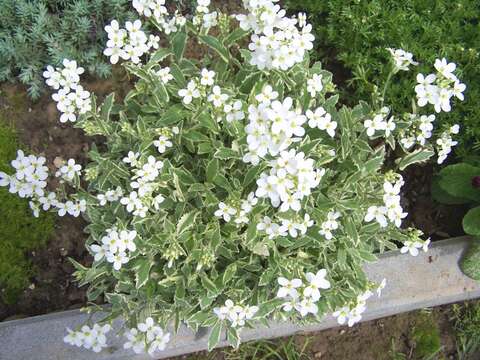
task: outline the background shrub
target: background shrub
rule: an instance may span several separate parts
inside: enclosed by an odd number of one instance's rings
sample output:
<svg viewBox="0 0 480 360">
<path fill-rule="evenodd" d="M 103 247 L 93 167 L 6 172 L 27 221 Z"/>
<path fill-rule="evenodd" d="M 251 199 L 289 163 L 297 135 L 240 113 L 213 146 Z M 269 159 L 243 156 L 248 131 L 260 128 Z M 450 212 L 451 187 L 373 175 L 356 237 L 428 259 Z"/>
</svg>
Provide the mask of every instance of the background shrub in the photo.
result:
<svg viewBox="0 0 480 360">
<path fill-rule="evenodd" d="M 480 82 L 474 80 L 480 78 L 480 48 L 478 15 L 480 11 L 480 2 L 468 0 L 451 1 L 447 0 L 331 0 L 326 2 L 313 0 L 285 0 L 286 5 L 293 11 L 306 11 L 314 25 L 319 46 L 318 56 L 327 64 L 335 55 L 354 75 L 348 83 L 352 88 L 345 89 L 353 102 L 370 95 L 375 86 L 384 82 L 390 69 L 386 47 L 401 48 L 413 53 L 415 58 L 422 64 L 414 70 L 425 73 L 437 57 L 444 57 L 456 63 L 459 69 L 459 77 L 467 84 L 466 101 L 458 104 L 454 113 L 447 114 L 443 113 L 438 118 L 450 124 L 459 123 L 464 126 L 458 139 L 461 143 L 457 148 L 457 155 L 463 158 L 471 157 L 471 151 L 480 149 L 480 126 L 478 122 L 480 111 L 476 100 L 480 95 Z M 414 94 L 412 77 L 401 77 L 392 86 L 388 100 L 396 112 L 411 110 L 411 102 Z"/>
<path fill-rule="evenodd" d="M 2 217 L 0 224 L 0 297 L 7 303 L 15 302 L 17 295 L 28 285 L 30 277 L 34 270 L 26 257 L 25 253 L 44 245 L 49 238 L 53 230 L 53 215 L 46 213 L 42 213 L 39 218 L 33 218 L 27 201 L 9 193 L 7 188 L 1 187 L 0 192 L 0 213 Z M 10 159 L 15 158 L 18 145 L 14 130 L 0 121 L 0 171 L 10 171 Z"/>
</svg>

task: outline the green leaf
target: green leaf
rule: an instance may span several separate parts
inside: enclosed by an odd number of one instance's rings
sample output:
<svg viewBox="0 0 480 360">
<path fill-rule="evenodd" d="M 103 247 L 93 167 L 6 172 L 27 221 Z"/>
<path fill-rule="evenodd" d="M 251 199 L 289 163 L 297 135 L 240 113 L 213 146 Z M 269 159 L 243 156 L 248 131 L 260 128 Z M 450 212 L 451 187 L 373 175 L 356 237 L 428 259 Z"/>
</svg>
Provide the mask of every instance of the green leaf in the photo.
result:
<svg viewBox="0 0 480 360">
<path fill-rule="evenodd" d="M 219 40 L 212 36 L 206 35 L 199 35 L 199 40 L 203 43 L 207 45 L 212 49 L 219 54 L 223 61 L 227 63 L 229 62 L 230 55 L 227 49 Z"/>
<path fill-rule="evenodd" d="M 109 121 L 114 102 L 114 98 L 115 94 L 111 92 L 105 99 L 101 107 L 100 113 L 101 113 L 102 120 Z"/>
<path fill-rule="evenodd" d="M 239 157 L 239 153 L 229 148 L 220 148 L 215 152 L 214 157 L 221 160 L 238 159 Z"/>
<path fill-rule="evenodd" d="M 193 211 L 183 215 L 180 219 L 177 224 L 176 231 L 177 235 L 179 235 L 183 233 L 194 225 L 195 221 L 196 216 L 197 217 L 198 213 L 197 211 Z"/>
<path fill-rule="evenodd" d="M 480 239 L 472 239 L 472 242 L 470 246 L 460 263 L 460 266 L 462 270 L 466 275 L 475 280 L 480 281 Z"/>
<path fill-rule="evenodd" d="M 134 267 L 135 273 L 135 285 L 137 289 L 138 289 L 145 285 L 147 282 L 149 278 L 150 270 L 153 265 L 153 261 L 149 259 L 141 259 L 137 260 Z"/>
<path fill-rule="evenodd" d="M 468 235 L 480 236 L 480 206 L 474 208 L 469 210 L 463 219 L 463 226 L 465 233 L 470 234 Z"/>
<path fill-rule="evenodd" d="M 207 166 L 206 175 L 206 177 L 208 182 L 212 183 L 214 182 L 219 170 L 219 163 L 218 159 L 212 159 Z"/>
<path fill-rule="evenodd" d="M 473 201 L 480 202 L 480 190 L 472 186 L 472 179 L 476 176 L 480 176 L 480 168 L 464 163 L 457 164 L 448 166 L 441 170 L 439 174 L 439 186 L 450 195 L 459 198 L 467 199 Z"/>
<path fill-rule="evenodd" d="M 240 28 L 237 28 L 232 32 L 225 38 L 224 43 L 227 47 L 229 47 L 234 44 L 239 40 L 246 36 L 250 33 L 250 31 L 246 31 Z"/>
<path fill-rule="evenodd" d="M 470 202 L 470 200 L 464 198 L 458 197 L 453 196 L 443 189 L 440 185 L 440 176 L 436 176 L 432 181 L 431 188 L 431 194 L 433 199 L 440 203 L 450 205 L 456 205 L 465 204 Z"/>
<path fill-rule="evenodd" d="M 413 164 L 418 163 L 424 162 L 431 158 L 434 154 L 434 151 L 426 149 L 419 149 L 405 156 L 399 161 L 398 165 L 400 170 L 402 171 L 409 166 Z"/>
<path fill-rule="evenodd" d="M 180 31 L 175 34 L 175 35 L 172 40 L 172 50 L 178 62 L 182 59 L 185 50 L 187 37 L 187 33 L 184 31 Z"/>
<path fill-rule="evenodd" d="M 222 331 L 222 324 L 221 322 L 217 320 L 216 324 L 213 326 L 208 340 L 208 351 L 212 351 L 219 343 L 221 339 Z"/>
<path fill-rule="evenodd" d="M 149 69 L 156 65 L 172 53 L 171 52 L 169 49 L 164 48 L 160 48 L 152 55 L 149 61 L 146 66 L 146 69 Z"/>
</svg>

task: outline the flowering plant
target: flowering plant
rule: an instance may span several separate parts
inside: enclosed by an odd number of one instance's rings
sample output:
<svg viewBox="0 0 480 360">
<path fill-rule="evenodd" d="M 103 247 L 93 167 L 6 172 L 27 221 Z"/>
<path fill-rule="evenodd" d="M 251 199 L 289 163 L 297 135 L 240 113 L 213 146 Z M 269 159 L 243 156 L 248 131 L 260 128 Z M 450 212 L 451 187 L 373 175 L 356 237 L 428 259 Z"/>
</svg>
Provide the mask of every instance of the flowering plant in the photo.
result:
<svg viewBox="0 0 480 360">
<path fill-rule="evenodd" d="M 365 261 L 376 261 L 376 254 L 403 244 L 402 251 L 415 255 L 429 244 L 418 230 L 400 228 L 406 215 L 399 203 L 403 177 L 397 172 L 414 163 L 425 161 L 434 155 L 434 146 L 427 141 L 433 136 L 433 119 L 427 123 L 419 113 L 398 116 L 379 99 L 371 105 L 363 102 L 353 108 L 338 105 L 331 74 L 318 63 L 310 64 L 308 50 L 312 49 L 313 35 L 303 13 L 290 19 L 274 0 L 244 1 L 247 14 L 233 17 L 209 11 L 210 0 L 199 0 L 196 13 L 190 21 L 177 14 L 170 18 L 162 0 L 134 0 L 132 5 L 166 35 L 170 46 L 159 47 L 159 38 L 142 32 L 140 20 L 121 28 L 115 20 L 106 28 L 110 40 L 104 53 L 115 63 L 123 58 L 126 70 L 138 80 L 123 101 L 115 104 L 113 93 L 98 107 L 94 95 L 87 99 L 76 78 L 82 71 L 67 60 L 65 69 L 49 69 L 45 77 L 61 90 L 55 97 L 60 111 L 73 110 L 66 118 L 91 135 L 104 135 L 105 143 L 89 151 L 91 162 L 83 172 L 89 187 L 80 187 L 81 169 L 72 161 L 58 172 L 64 181 L 77 187 L 78 210 L 89 220 L 87 248 L 95 258 L 91 267 L 75 263 L 79 286 L 89 285 L 87 295 L 91 303 L 102 296 L 110 305 L 107 317 L 92 327 L 87 325 L 66 335 L 66 342 L 98 351 L 105 347 L 109 321 L 122 315 L 127 323 L 125 348 L 152 353 L 165 348 L 170 338 L 167 327 L 176 331 L 182 322 L 191 328 L 210 327 L 209 350 L 217 345 L 224 329 L 231 345 L 239 345 L 241 329 L 274 318 L 307 322 L 318 321 L 326 312 L 333 312 L 340 323 L 358 323 L 374 288 L 380 293 L 385 284 L 372 284 L 361 269 Z M 403 52 L 395 50 L 391 76 L 416 64 Z M 201 60 L 184 58 L 185 47 L 195 39 L 208 49 Z M 15 177 L 2 174 L 4 185 L 18 182 Z M 249 51 L 238 44 L 250 35 Z M 51 205 L 60 209 L 64 204 L 57 196 Z M 34 203 L 43 191 L 31 195 Z M 450 128 L 442 136 L 450 136 Z"/>
</svg>

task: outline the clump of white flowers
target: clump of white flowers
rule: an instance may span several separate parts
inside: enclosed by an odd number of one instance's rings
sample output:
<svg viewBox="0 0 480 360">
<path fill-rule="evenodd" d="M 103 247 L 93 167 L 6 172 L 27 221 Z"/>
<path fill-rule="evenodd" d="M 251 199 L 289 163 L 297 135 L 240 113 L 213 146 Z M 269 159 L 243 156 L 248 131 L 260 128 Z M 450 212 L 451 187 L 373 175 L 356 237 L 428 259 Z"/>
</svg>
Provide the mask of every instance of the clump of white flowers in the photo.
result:
<svg viewBox="0 0 480 360">
<path fill-rule="evenodd" d="M 333 313 L 333 315 L 337 320 L 340 325 L 348 324 L 349 327 L 351 327 L 362 320 L 362 314 L 367 310 L 366 301 L 374 294 L 368 290 L 362 294 L 358 295 L 356 301 L 350 304 L 345 306 L 338 310 Z"/>
<path fill-rule="evenodd" d="M 86 210 L 86 201 L 82 199 L 78 200 L 62 202 L 55 192 L 46 192 L 47 182 L 49 175 L 45 157 L 32 155 L 26 156 L 22 150 L 18 150 L 16 159 L 11 162 L 12 167 L 16 170 L 15 174 L 9 175 L 4 172 L 0 172 L 0 186 L 9 186 L 9 193 L 16 194 L 22 198 L 26 198 L 30 199 L 29 204 L 34 216 L 38 217 L 42 208 L 46 212 L 51 208 L 56 208 L 59 216 L 63 216 L 67 214 L 77 217 Z M 75 159 L 70 159 L 68 164 L 62 167 L 57 176 L 62 176 L 66 181 L 71 182 L 75 176 L 80 175 L 81 166 L 75 163 Z"/>
<path fill-rule="evenodd" d="M 325 221 L 321 224 L 321 229 L 319 230 L 319 234 L 323 236 L 326 240 L 330 240 L 334 237 L 332 231 L 337 230 L 339 227 L 339 222 L 336 220 L 341 216 L 340 212 L 336 211 L 331 211 L 327 213 L 327 220 Z"/>
<path fill-rule="evenodd" d="M 442 133 L 440 137 L 436 142 L 438 155 L 437 163 L 442 164 L 450 153 L 453 147 L 459 143 L 453 140 L 452 135 L 459 133 L 459 125 L 453 125 L 447 130 Z"/>
<path fill-rule="evenodd" d="M 300 278 L 294 278 L 291 280 L 280 276 L 277 281 L 280 286 L 277 293 L 278 298 L 287 299 L 282 305 L 283 311 L 288 312 L 295 310 L 303 317 L 307 316 L 309 314 L 317 315 L 318 311 L 317 303 L 321 297 L 321 290 L 329 289 L 331 286 L 330 282 L 326 279 L 327 272 L 324 268 L 315 273 L 308 272 L 304 275 L 305 279 L 305 284 Z"/>
<path fill-rule="evenodd" d="M 130 231 L 126 230 L 119 231 L 116 227 L 108 230 L 106 235 L 102 237 L 101 244 L 94 244 L 90 246 L 91 249 L 94 254 L 94 258 L 97 262 L 101 261 L 105 258 L 107 262 L 111 263 L 114 269 L 118 271 L 125 264 L 129 262 L 129 253 L 132 253 L 136 251 L 137 247 L 134 240 L 136 239 L 138 233 L 134 230 Z"/>
<path fill-rule="evenodd" d="M 390 110 L 388 107 L 382 107 L 379 112 L 373 114 L 373 119 L 368 119 L 364 121 L 364 127 L 366 128 L 366 132 L 369 137 L 371 137 L 375 135 L 377 131 L 384 132 L 385 137 L 388 137 L 396 127 L 393 117 L 387 120 Z"/>
<path fill-rule="evenodd" d="M 63 68 L 55 68 L 49 65 L 43 75 L 46 80 L 46 84 L 52 88 L 58 91 L 52 95 L 53 100 L 57 103 L 57 108 L 61 113 L 60 122 L 64 123 L 69 122 L 76 122 L 78 114 L 84 114 L 91 110 L 92 106 L 89 92 L 79 85 L 80 75 L 84 73 L 84 68 L 78 66 L 75 60 L 63 59 Z"/>
<path fill-rule="evenodd" d="M 109 39 L 104 54 L 109 57 L 112 64 L 118 63 L 119 59 L 128 60 L 135 64 L 140 63 L 142 56 L 148 52 L 151 48 L 158 49 L 160 37 L 152 35 L 148 36 L 141 29 L 142 23 L 138 19 L 133 22 L 127 21 L 125 24 L 125 29 L 120 27 L 118 21 L 112 20 L 110 24 L 105 27 Z"/>
<path fill-rule="evenodd" d="M 397 227 L 401 226 L 403 220 L 408 214 L 404 212 L 400 203 L 401 199 L 400 194 L 401 188 L 404 184 L 403 178 L 398 174 L 389 174 L 383 185 L 384 194 L 383 196 L 384 204 L 380 206 L 372 206 L 368 208 L 367 213 L 364 219 L 366 222 L 370 222 L 374 220 L 382 227 L 387 227 L 389 221 Z"/>
<path fill-rule="evenodd" d="M 120 200 L 120 203 L 125 206 L 126 210 L 135 216 L 146 217 L 149 210 L 158 212 L 158 208 L 164 200 L 163 195 L 159 193 L 155 195 L 160 186 L 156 180 L 160 173 L 163 167 L 163 162 L 151 155 L 144 161 L 138 160 L 139 154 L 130 151 L 127 156 L 122 161 L 132 166 L 134 174 L 131 179 L 130 186 L 133 190 L 129 194 L 125 194 Z"/>
<path fill-rule="evenodd" d="M 170 340 L 171 335 L 159 326 L 152 317 L 147 317 L 144 322 L 138 324 L 136 328 L 132 328 L 125 333 L 127 340 L 124 344 L 124 349 L 132 349 L 137 354 L 148 352 L 149 355 L 153 356 L 156 352 L 165 350 L 167 345 Z"/>
<path fill-rule="evenodd" d="M 221 320 L 228 320 L 233 328 L 241 328 L 245 326 L 246 321 L 252 320 L 259 309 L 257 306 L 252 306 L 239 304 L 235 304 L 231 299 L 227 299 L 224 306 L 218 307 L 213 309 L 213 311 L 217 317 Z"/>
<path fill-rule="evenodd" d="M 460 82 L 454 73 L 456 69 L 456 63 L 450 63 L 444 58 L 435 60 L 434 66 L 437 71 L 435 74 L 422 75 L 420 72 L 417 76 L 418 85 L 414 88 L 417 96 L 417 102 L 420 107 L 423 107 L 429 104 L 433 105 L 436 112 L 439 113 L 442 111 L 447 112 L 451 112 L 451 101 L 452 97 L 456 97 L 463 102 L 464 98 L 463 92 L 466 90 L 466 85 Z"/>
<path fill-rule="evenodd" d="M 208 29 L 217 25 L 218 19 L 218 13 L 215 11 L 211 12 L 209 8 L 211 1 L 209 0 L 198 0 L 197 3 L 196 12 L 191 22 L 195 25 L 201 25 L 203 28 Z"/>
<path fill-rule="evenodd" d="M 415 66 L 419 63 L 415 61 L 413 59 L 413 54 L 402 49 L 398 49 L 388 48 L 387 49 L 390 53 L 394 62 L 394 64 L 396 71 L 402 70 L 403 71 L 408 71 L 411 64 Z"/>
<path fill-rule="evenodd" d="M 277 159 L 270 162 L 271 169 L 269 173 L 262 173 L 257 181 L 258 188 L 254 194 L 260 198 L 268 198 L 274 208 L 279 207 L 279 212 L 285 212 L 290 209 L 296 212 L 301 211 L 301 201 L 311 193 L 312 189 L 316 187 L 320 182 L 323 173 L 319 170 L 314 170 L 314 161 L 305 157 L 303 152 L 298 153 L 293 149 L 286 151 L 282 151 Z"/>
<path fill-rule="evenodd" d="M 64 338 L 65 343 L 79 347 L 83 347 L 91 350 L 97 353 L 102 351 L 102 349 L 107 347 L 107 341 L 106 334 L 111 330 L 111 326 L 108 324 L 102 326 L 98 324 L 94 324 L 94 326 L 90 327 L 86 325 L 82 326 L 79 330 L 75 331 L 68 328 L 67 329 L 68 334 Z"/>
<path fill-rule="evenodd" d="M 244 30 L 252 30 L 254 34 L 252 35 L 249 49 L 252 51 L 251 64 L 256 66 L 260 69 L 276 69 L 287 70 L 297 63 L 302 61 L 306 52 L 313 48 L 314 35 L 311 34 L 312 28 L 311 24 L 306 24 L 304 17 L 301 21 L 295 18 L 290 18 L 286 16 L 286 11 L 281 8 L 274 0 L 244 0 L 244 6 L 250 13 L 246 15 L 237 15 L 236 17 L 240 22 L 240 27 Z M 296 26 L 299 25 L 300 29 Z"/>
</svg>

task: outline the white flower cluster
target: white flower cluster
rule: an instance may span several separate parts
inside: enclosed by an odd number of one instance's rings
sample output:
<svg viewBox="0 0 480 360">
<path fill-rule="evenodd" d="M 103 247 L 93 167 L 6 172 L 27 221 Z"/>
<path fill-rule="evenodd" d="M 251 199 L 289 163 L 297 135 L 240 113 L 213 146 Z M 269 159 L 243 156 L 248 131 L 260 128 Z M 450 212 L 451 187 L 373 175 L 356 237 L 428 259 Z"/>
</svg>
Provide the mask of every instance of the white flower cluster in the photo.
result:
<svg viewBox="0 0 480 360">
<path fill-rule="evenodd" d="M 329 289 L 331 286 L 330 282 L 326 279 L 327 273 L 326 269 L 321 269 L 315 274 L 308 271 L 305 275 L 306 283 L 305 285 L 301 279 L 296 278 L 289 280 L 283 277 L 278 278 L 277 280 L 280 287 L 277 293 L 277 298 L 285 298 L 287 301 L 281 305 L 284 311 L 289 312 L 294 309 L 299 312 L 302 317 L 306 316 L 310 313 L 314 315 L 318 313 L 318 307 L 316 303 L 318 302 L 321 296 L 320 289 Z"/>
<path fill-rule="evenodd" d="M 396 129 L 396 125 L 392 116 L 388 121 L 387 118 L 391 110 L 387 107 L 382 107 L 379 112 L 373 115 L 373 119 L 368 119 L 364 121 L 364 126 L 366 130 L 367 135 L 371 137 L 374 136 L 377 131 L 384 131 L 385 137 L 387 137 Z"/>
<path fill-rule="evenodd" d="M 159 77 L 163 84 L 167 84 L 170 81 L 174 79 L 174 78 L 170 71 L 171 71 L 170 67 L 164 67 L 166 68 L 162 68 L 156 71 L 155 74 Z"/>
<path fill-rule="evenodd" d="M 299 19 L 286 17 L 286 12 L 279 5 L 275 4 L 276 0 L 244 0 L 244 6 L 249 13 L 246 15 L 237 15 L 236 18 L 240 22 L 240 26 L 244 31 L 253 30 L 254 33 L 251 38 L 251 42 L 248 47 L 252 52 L 251 64 L 256 66 L 260 69 L 276 69 L 287 70 L 297 63 L 302 61 L 306 52 L 313 48 L 314 37 L 311 33 L 313 27 L 309 24 L 306 24 L 304 16 L 299 16 Z M 296 28 L 298 23 L 300 29 Z"/>
<path fill-rule="evenodd" d="M 119 201 L 122 196 L 123 198 L 123 189 L 120 187 L 115 188 L 117 189 L 113 189 L 107 190 L 105 194 L 99 194 L 97 195 L 97 199 L 99 202 L 100 206 L 105 206 L 107 203 Z"/>
<path fill-rule="evenodd" d="M 334 137 L 335 135 L 335 130 L 337 127 L 337 122 L 331 120 L 331 114 L 327 113 L 323 107 L 318 107 L 315 111 L 307 110 L 306 113 L 307 118 L 309 119 L 308 124 L 311 128 L 317 128 L 323 130 L 327 132 L 329 136 Z"/>
<path fill-rule="evenodd" d="M 74 331 L 68 328 L 67 329 L 68 334 L 63 338 L 64 342 L 70 345 L 79 347 L 83 347 L 91 350 L 97 353 L 107 346 L 107 341 L 106 334 L 111 330 L 111 326 L 107 324 L 102 326 L 95 324 L 92 328 L 86 325 L 82 326 L 81 330 Z"/>
<path fill-rule="evenodd" d="M 128 21 L 124 24 L 126 29 L 120 28 L 118 21 L 112 20 L 110 24 L 105 27 L 108 37 L 107 46 L 104 51 L 104 55 L 108 56 L 112 64 L 118 63 L 119 59 L 128 60 L 136 64 L 141 62 L 140 58 L 149 51 L 151 48 L 158 49 L 160 37 L 152 35 L 148 36 L 141 29 L 142 23 L 138 19 L 133 22 Z"/>
<path fill-rule="evenodd" d="M 305 235 L 308 229 L 313 226 L 314 222 L 308 214 L 304 214 L 303 218 L 297 214 L 294 219 L 280 219 L 281 223 L 280 224 L 274 223 L 270 217 L 266 216 L 257 225 L 257 230 L 265 231 L 271 240 L 279 236 L 285 237 L 290 236 L 295 239 L 299 234 Z"/>
<path fill-rule="evenodd" d="M 345 306 L 338 310 L 333 313 L 333 317 L 337 318 L 337 322 L 341 325 L 347 323 L 350 328 L 357 323 L 362 320 L 362 315 L 366 309 L 366 301 L 374 294 L 368 290 L 364 293 L 359 295 L 355 304 L 349 306 Z M 382 285 L 384 286 L 384 283 L 382 281 Z"/>
<path fill-rule="evenodd" d="M 277 92 L 273 90 L 268 84 L 256 98 L 261 103 L 257 106 L 251 104 L 248 109 L 248 116 L 249 122 L 245 128 L 247 134 L 248 151 L 244 156 L 243 161 L 254 165 L 258 164 L 261 158 L 265 158 L 268 154 L 272 156 L 276 156 L 281 152 L 287 149 L 293 142 L 299 142 L 306 132 L 303 126 L 307 121 L 307 117 L 292 109 L 293 103 L 293 99 L 289 97 L 285 98 L 283 102 L 275 100 L 278 96 Z"/>
<path fill-rule="evenodd" d="M 48 171 L 48 167 L 44 165 L 47 160 L 43 157 L 37 157 L 33 155 L 26 156 L 22 150 L 18 150 L 16 159 L 11 162 L 12 167 L 16 170 L 15 174 L 11 176 L 3 172 L 0 172 L 0 186 L 9 186 L 9 192 L 13 194 L 17 193 L 22 198 L 27 198 L 32 199 L 29 204 L 34 216 L 38 218 L 41 208 L 46 211 L 53 207 L 57 208 L 59 216 L 63 216 L 67 213 L 73 216 L 77 217 L 86 210 L 86 200 L 68 201 L 65 203 L 58 201 L 54 192 L 46 193 L 45 188 L 47 187 Z"/>
<path fill-rule="evenodd" d="M 400 202 L 401 198 L 400 195 L 401 187 L 405 184 L 401 176 L 397 174 L 400 178 L 395 182 L 385 181 L 383 186 L 384 190 L 383 201 L 384 199 L 384 205 L 380 206 L 372 206 L 368 208 L 367 213 L 364 219 L 366 222 L 377 221 L 381 227 L 388 227 L 388 220 L 396 225 L 394 226 L 400 227 L 403 219 L 409 214 L 404 212 Z"/>
<path fill-rule="evenodd" d="M 307 80 L 307 90 L 310 94 L 312 98 L 316 96 L 316 94 L 321 92 L 323 89 L 323 85 L 322 81 L 323 77 L 321 74 L 313 74 L 311 78 Z"/>
<path fill-rule="evenodd" d="M 89 246 L 94 254 L 94 261 L 101 261 L 104 257 L 108 262 L 113 264 L 113 268 L 117 271 L 121 269 L 122 265 L 128 263 L 129 259 L 129 253 L 136 251 L 136 245 L 134 241 L 137 236 L 136 231 L 129 231 L 125 230 L 119 231 L 115 228 L 107 230 L 107 234 L 101 240 L 101 245 L 95 244 Z"/>
<path fill-rule="evenodd" d="M 230 322 L 230 326 L 234 328 L 242 328 L 247 320 L 251 320 L 255 315 L 259 309 L 257 306 L 253 306 L 236 304 L 231 300 L 227 299 L 224 306 L 214 308 L 214 312 L 220 320 L 227 320 Z"/>
<path fill-rule="evenodd" d="M 436 74 L 430 74 L 425 76 L 421 73 L 417 75 L 417 82 L 418 84 L 415 88 L 418 104 L 421 108 L 429 104 L 433 105 L 437 113 L 442 111 L 447 112 L 451 112 L 451 100 L 454 96 L 463 102 L 464 98 L 463 92 L 466 90 L 466 85 L 460 82 L 454 73 L 456 69 L 456 63 L 450 63 L 444 58 L 435 60 L 434 66 L 437 71 Z"/>
<path fill-rule="evenodd" d="M 440 138 L 436 140 L 438 157 L 437 162 L 438 164 L 442 164 L 451 152 L 453 146 L 457 145 L 459 143 L 456 141 L 454 141 L 451 135 L 459 133 L 460 128 L 458 124 L 451 126 L 447 131 L 443 132 Z"/>
<path fill-rule="evenodd" d="M 280 207 L 280 212 L 285 212 L 291 209 L 296 212 L 301 211 L 301 200 L 310 195 L 312 189 L 318 186 L 326 170 L 314 170 L 314 160 L 305 157 L 303 152 L 298 153 L 293 149 L 287 151 L 282 151 L 278 158 L 269 162 L 271 169 L 269 173 L 263 172 L 260 177 L 256 182 L 258 186 L 255 195 L 260 198 L 269 198 L 273 207 Z"/>
<path fill-rule="evenodd" d="M 338 211 L 330 211 L 327 215 L 327 220 L 321 224 L 321 230 L 319 230 L 319 234 L 325 237 L 325 239 L 330 240 L 334 237 L 332 231 L 336 230 L 339 228 L 339 224 L 337 220 L 341 215 Z"/>
<path fill-rule="evenodd" d="M 414 65 L 415 66 L 419 64 L 413 60 L 413 54 L 402 49 L 398 49 L 388 48 L 387 49 L 390 53 L 394 62 L 395 68 L 398 72 L 400 70 L 404 71 L 408 71 L 410 65 Z"/>
<path fill-rule="evenodd" d="M 168 11 L 165 5 L 165 0 L 133 0 L 132 4 L 135 9 L 139 14 L 144 16 L 148 18 L 153 16 L 157 23 L 163 30 L 167 35 L 176 32 L 180 27 L 184 26 L 186 22 L 186 18 L 176 12 L 172 18 L 168 18 Z"/>
<path fill-rule="evenodd" d="M 239 121 L 245 119 L 245 114 L 243 110 L 243 104 L 241 100 L 230 99 L 229 95 L 223 92 L 219 85 L 215 85 L 215 72 L 205 68 L 201 70 L 200 78 L 190 80 L 185 89 L 179 89 L 178 94 L 182 99 L 183 103 L 186 105 L 190 104 L 194 99 L 201 98 L 205 93 L 207 101 L 211 103 L 215 111 L 217 120 L 220 122 L 223 118 L 228 122 Z"/>
<path fill-rule="evenodd" d="M 435 120 L 436 119 L 435 115 L 430 115 L 406 114 L 407 119 L 409 123 L 409 128 L 401 130 L 401 137 L 400 142 L 405 149 L 409 149 L 418 143 L 419 145 L 424 146 L 427 140 L 431 138 Z"/>
<path fill-rule="evenodd" d="M 77 119 L 77 114 L 84 114 L 91 110 L 91 104 L 90 93 L 79 84 L 80 79 L 80 75 L 84 73 L 84 69 L 77 66 L 77 62 L 73 60 L 63 59 L 63 69 L 59 68 L 54 68 L 49 65 L 43 75 L 46 80 L 46 84 L 52 88 L 59 91 L 51 96 L 57 104 L 57 108 L 62 114 L 60 117 L 60 122 L 65 123 L 69 121 L 74 123 Z"/>
<path fill-rule="evenodd" d="M 218 14 L 216 11 L 210 12 L 209 8 L 211 1 L 209 0 L 197 0 L 196 13 L 192 21 L 194 25 L 200 25 L 206 29 L 208 29 L 218 24 Z"/>
<path fill-rule="evenodd" d="M 413 257 L 418 256 L 419 252 L 419 249 L 422 249 L 425 253 L 428 252 L 429 246 L 431 242 L 430 238 L 425 241 L 421 241 L 418 239 L 411 239 L 413 240 L 408 240 L 404 242 L 403 246 L 400 250 L 401 254 L 410 253 Z"/>
<path fill-rule="evenodd" d="M 63 164 L 55 174 L 56 177 L 59 177 L 63 179 L 63 180 L 67 182 L 71 182 L 74 180 L 75 176 L 80 176 L 81 172 L 82 166 L 76 163 L 75 159 L 70 159 L 65 163 Z"/>
<path fill-rule="evenodd" d="M 131 328 L 125 335 L 128 341 L 123 344 L 124 349 L 132 349 L 137 354 L 148 352 L 150 356 L 153 356 L 156 351 L 164 351 L 171 337 L 170 333 L 166 332 L 149 316 L 144 323 L 139 323 L 136 328 Z"/>
<path fill-rule="evenodd" d="M 127 156 L 122 160 L 126 163 L 131 165 L 134 169 L 135 174 L 132 178 L 130 185 L 133 190 L 128 195 L 121 198 L 120 201 L 122 205 L 126 206 L 126 210 L 136 216 L 144 218 L 152 207 L 158 211 L 160 204 L 166 199 L 160 194 L 153 196 L 153 194 L 157 189 L 159 184 L 155 183 L 156 178 L 160 175 L 160 171 L 163 167 L 163 162 L 158 160 L 153 156 L 149 156 L 145 163 L 141 163 L 138 159 L 141 154 L 130 151 Z"/>
<path fill-rule="evenodd" d="M 215 211 L 214 215 L 222 219 L 226 222 L 230 222 L 232 219 L 232 217 L 235 217 L 234 222 L 239 226 L 247 224 L 249 220 L 247 216 L 253 209 L 258 202 L 258 200 L 253 192 L 248 195 L 247 199 L 241 200 L 240 208 L 236 208 L 232 206 L 228 205 L 220 201 L 218 210 Z"/>
</svg>

